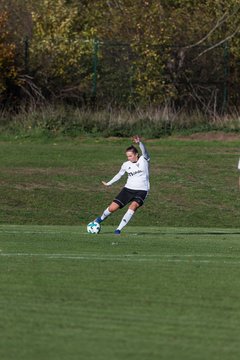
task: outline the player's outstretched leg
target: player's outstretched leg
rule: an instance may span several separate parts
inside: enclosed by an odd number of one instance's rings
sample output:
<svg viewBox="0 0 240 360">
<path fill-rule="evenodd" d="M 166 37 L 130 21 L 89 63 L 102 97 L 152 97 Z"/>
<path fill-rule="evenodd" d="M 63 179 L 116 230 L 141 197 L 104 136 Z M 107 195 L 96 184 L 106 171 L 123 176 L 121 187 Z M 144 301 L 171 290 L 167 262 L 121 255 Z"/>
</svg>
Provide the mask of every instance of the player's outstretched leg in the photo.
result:
<svg viewBox="0 0 240 360">
<path fill-rule="evenodd" d="M 108 209 L 108 208 L 105 210 L 104 210 L 103 214 L 95 219 L 95 222 L 99 223 L 99 224 L 104 221 L 107 217 L 111 215 L 111 213 Z"/>
<path fill-rule="evenodd" d="M 102 222 L 114 212 L 118 210 L 119 209 L 119 205 L 114 202 L 105 210 L 104 211 L 101 216 L 97 217 L 94 221 L 100 223 Z"/>
</svg>

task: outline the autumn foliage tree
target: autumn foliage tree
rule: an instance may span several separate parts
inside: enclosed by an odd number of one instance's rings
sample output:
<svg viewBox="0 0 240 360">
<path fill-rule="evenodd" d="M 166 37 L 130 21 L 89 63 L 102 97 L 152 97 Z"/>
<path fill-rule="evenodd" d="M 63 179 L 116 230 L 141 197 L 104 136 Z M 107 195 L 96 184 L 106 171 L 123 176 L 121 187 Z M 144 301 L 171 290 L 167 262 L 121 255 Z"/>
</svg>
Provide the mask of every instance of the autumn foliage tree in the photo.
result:
<svg viewBox="0 0 240 360">
<path fill-rule="evenodd" d="M 239 40 L 240 6 L 236 0 L 207 0 L 203 1 L 191 0 L 94 0 L 90 1 L 84 0 L 2 0 L 6 7 L 0 8 L 0 60 L 1 72 L 0 89 L 2 97 L 9 83 L 18 78 L 18 83 L 22 96 L 29 94 L 33 97 L 38 94 L 50 101 L 66 101 L 77 104 L 88 104 L 88 99 L 94 98 L 98 105 L 105 106 L 106 104 L 122 106 L 148 105 L 161 106 L 168 104 L 177 107 L 191 108 L 196 105 L 202 110 L 207 112 L 214 107 L 220 109 L 228 92 L 228 100 L 238 105 L 239 99 L 235 96 L 231 96 L 232 89 L 239 85 L 240 44 Z"/>
<path fill-rule="evenodd" d="M 15 64 L 15 44 L 11 43 L 9 38 L 8 23 L 8 16 L 7 12 L 2 12 L 0 15 L 0 99 L 3 100 L 11 85 L 16 81 L 17 75 L 17 70 Z"/>
<path fill-rule="evenodd" d="M 65 0 L 44 0 L 31 10 L 34 32 L 30 45 L 30 68 L 35 78 L 45 91 L 46 96 L 52 96 L 63 99 L 70 98 L 80 98 L 85 92 L 91 82 L 92 72 L 92 60 L 93 34 L 78 28 L 78 23 L 81 16 L 79 13 L 79 8 L 72 4 L 72 6 L 67 6 Z"/>
</svg>

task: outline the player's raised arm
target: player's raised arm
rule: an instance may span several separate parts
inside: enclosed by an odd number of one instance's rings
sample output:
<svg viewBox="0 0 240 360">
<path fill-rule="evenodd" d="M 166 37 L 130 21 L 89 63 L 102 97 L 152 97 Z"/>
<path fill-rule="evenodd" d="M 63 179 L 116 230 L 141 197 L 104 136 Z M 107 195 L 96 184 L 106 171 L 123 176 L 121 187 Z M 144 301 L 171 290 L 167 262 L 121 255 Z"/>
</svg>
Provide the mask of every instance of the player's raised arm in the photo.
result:
<svg viewBox="0 0 240 360">
<path fill-rule="evenodd" d="M 141 141 L 140 137 L 137 135 L 136 134 L 133 138 L 133 141 L 139 145 L 141 151 L 144 158 L 148 161 L 150 160 L 150 157 L 145 146 Z"/>
</svg>

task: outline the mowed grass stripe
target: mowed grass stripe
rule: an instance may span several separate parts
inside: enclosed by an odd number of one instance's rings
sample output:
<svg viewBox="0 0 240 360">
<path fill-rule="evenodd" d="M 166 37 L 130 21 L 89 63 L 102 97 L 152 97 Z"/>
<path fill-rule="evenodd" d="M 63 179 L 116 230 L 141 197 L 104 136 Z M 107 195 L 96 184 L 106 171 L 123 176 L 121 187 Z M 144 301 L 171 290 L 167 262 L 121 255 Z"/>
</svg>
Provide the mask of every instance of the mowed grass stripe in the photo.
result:
<svg viewBox="0 0 240 360">
<path fill-rule="evenodd" d="M 60 226 L 24 225 L 10 225 L 8 224 L 0 225 L 0 234 L 16 234 L 20 233 L 29 234 L 62 234 L 85 235 L 90 238 L 94 238 L 95 236 L 110 235 L 114 236 L 113 231 L 116 227 L 109 226 L 104 223 L 102 226 L 102 232 L 97 235 L 91 234 L 87 234 L 86 226 Z M 121 237 L 127 235 L 138 236 L 150 234 L 152 235 L 150 236 L 157 235 L 213 235 L 239 235 L 240 233 L 240 229 L 236 228 L 200 228 L 192 227 L 188 228 L 182 227 L 177 227 L 173 228 L 169 227 L 156 227 L 152 226 L 148 227 L 142 226 L 134 226 L 129 225 L 121 235 Z"/>
<path fill-rule="evenodd" d="M 179 254 L 147 255 L 143 255 L 139 256 L 133 255 L 110 255 L 88 254 L 60 254 L 48 253 L 50 254 L 42 253 L 0 253 L 0 257 L 40 257 L 53 260 L 73 260 L 110 261 L 145 262 L 174 262 L 179 263 L 183 262 L 187 263 L 220 264 L 218 263 L 233 265 L 240 265 L 240 256 L 229 256 L 217 254 L 213 255 L 205 254 L 207 255 L 199 254 L 185 254 L 177 255 Z M 239 261 L 233 261 L 233 259 L 239 259 Z M 207 258 L 205 259 L 200 259 L 196 257 Z"/>
</svg>

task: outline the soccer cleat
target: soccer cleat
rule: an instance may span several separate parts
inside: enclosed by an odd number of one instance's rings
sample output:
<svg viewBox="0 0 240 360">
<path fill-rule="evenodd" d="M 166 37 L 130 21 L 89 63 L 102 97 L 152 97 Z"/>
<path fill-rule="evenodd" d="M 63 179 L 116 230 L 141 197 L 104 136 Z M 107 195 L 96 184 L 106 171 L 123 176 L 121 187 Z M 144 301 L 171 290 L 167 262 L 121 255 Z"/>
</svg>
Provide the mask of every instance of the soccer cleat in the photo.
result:
<svg viewBox="0 0 240 360">
<path fill-rule="evenodd" d="M 120 235 L 121 233 L 121 231 L 117 229 L 114 231 L 115 236 L 116 235 Z"/>
<path fill-rule="evenodd" d="M 94 221 L 100 224 L 103 220 L 102 221 L 101 217 L 97 217 Z"/>
</svg>

